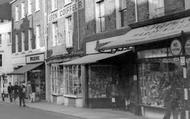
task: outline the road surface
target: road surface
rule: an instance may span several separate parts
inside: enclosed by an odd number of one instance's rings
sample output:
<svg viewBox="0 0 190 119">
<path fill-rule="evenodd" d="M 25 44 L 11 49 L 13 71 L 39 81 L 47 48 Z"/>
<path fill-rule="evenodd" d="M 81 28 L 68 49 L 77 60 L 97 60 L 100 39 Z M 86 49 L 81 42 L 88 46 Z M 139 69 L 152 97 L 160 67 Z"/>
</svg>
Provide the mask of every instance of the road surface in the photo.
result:
<svg viewBox="0 0 190 119">
<path fill-rule="evenodd" d="M 0 119 L 82 119 L 80 118 L 79 118 L 71 116 L 58 113 L 45 111 L 37 109 L 35 109 L 27 107 L 19 107 L 19 106 L 15 104 L 3 103 L 1 101 L 0 106 Z"/>
</svg>

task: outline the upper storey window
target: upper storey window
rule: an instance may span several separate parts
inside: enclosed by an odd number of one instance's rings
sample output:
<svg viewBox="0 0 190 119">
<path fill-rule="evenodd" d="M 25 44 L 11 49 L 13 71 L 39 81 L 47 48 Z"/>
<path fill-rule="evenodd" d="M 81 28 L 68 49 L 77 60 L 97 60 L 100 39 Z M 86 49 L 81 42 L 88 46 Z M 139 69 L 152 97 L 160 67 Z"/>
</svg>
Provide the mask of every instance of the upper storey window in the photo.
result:
<svg viewBox="0 0 190 119">
<path fill-rule="evenodd" d="M 58 5 L 57 2 L 58 4 L 57 0 L 51 0 L 51 9 L 52 11 L 57 10 Z"/>
<path fill-rule="evenodd" d="M 165 11 L 164 6 L 164 0 L 149 0 L 149 18 L 154 18 L 162 16 L 164 16 Z"/>
<path fill-rule="evenodd" d="M 19 7 L 17 5 L 15 8 L 15 21 L 18 21 L 19 19 Z"/>
<path fill-rule="evenodd" d="M 28 0 L 28 15 L 31 15 L 32 13 L 32 0 Z"/>
<path fill-rule="evenodd" d="M 35 0 L 35 11 L 39 11 L 40 9 L 40 0 Z"/>
<path fill-rule="evenodd" d="M 104 6 L 105 8 L 104 4 L 104 0 L 97 0 L 95 8 L 96 12 L 96 31 L 97 33 L 102 32 L 106 31 L 105 30 L 105 11 Z"/>
</svg>

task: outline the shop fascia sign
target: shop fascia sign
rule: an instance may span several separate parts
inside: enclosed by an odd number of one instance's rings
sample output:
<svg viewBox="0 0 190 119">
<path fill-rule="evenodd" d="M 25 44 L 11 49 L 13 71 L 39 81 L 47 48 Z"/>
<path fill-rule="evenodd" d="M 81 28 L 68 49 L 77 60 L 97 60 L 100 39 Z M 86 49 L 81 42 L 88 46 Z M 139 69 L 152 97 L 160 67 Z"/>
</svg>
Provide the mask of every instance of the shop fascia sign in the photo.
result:
<svg viewBox="0 0 190 119">
<path fill-rule="evenodd" d="M 133 38 L 138 37 L 142 37 L 140 38 L 145 37 L 154 36 L 167 34 L 168 33 L 173 33 L 184 30 L 184 29 L 188 29 L 190 26 L 190 17 L 186 17 L 186 18 L 170 21 L 163 23 L 161 23 L 153 25 L 143 27 L 138 29 L 139 30 L 134 30 L 134 33 L 131 34 L 132 39 Z"/>
<path fill-rule="evenodd" d="M 84 8 L 84 0 L 75 0 L 73 3 L 67 6 L 66 6 L 63 8 L 48 15 L 48 23 L 54 22 L 55 21 L 59 19 L 74 13 L 75 12 L 83 8 Z"/>
<path fill-rule="evenodd" d="M 43 54 L 36 54 L 34 55 L 26 56 L 26 62 L 29 63 L 43 62 L 45 59 L 45 55 Z"/>
</svg>

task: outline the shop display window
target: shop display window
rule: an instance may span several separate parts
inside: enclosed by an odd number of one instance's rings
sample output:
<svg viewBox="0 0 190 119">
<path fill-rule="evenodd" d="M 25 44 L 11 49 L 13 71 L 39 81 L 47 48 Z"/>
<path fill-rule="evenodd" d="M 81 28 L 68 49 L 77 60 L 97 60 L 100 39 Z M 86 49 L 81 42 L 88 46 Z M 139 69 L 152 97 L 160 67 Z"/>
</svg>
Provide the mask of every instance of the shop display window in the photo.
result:
<svg viewBox="0 0 190 119">
<path fill-rule="evenodd" d="M 51 74 L 52 86 L 52 90 L 53 94 L 58 95 L 63 95 L 64 93 L 64 89 L 63 84 L 64 86 L 63 82 L 64 84 L 63 79 L 63 67 L 58 65 L 52 65 L 51 68 Z"/>
<path fill-rule="evenodd" d="M 184 82 L 183 79 L 182 67 L 180 64 L 180 58 L 178 57 L 176 58 L 157 58 L 143 59 L 139 60 L 139 65 L 138 69 L 140 85 L 141 95 L 142 99 L 142 104 L 145 105 L 160 107 L 162 107 L 166 106 L 167 101 L 169 101 L 170 96 L 169 91 L 171 92 L 172 90 L 170 89 L 173 89 L 173 91 L 177 92 L 178 89 L 183 89 Z M 168 97 L 169 100 L 167 100 Z"/>
<path fill-rule="evenodd" d="M 66 86 L 66 94 L 69 95 L 81 96 L 82 94 L 82 89 L 81 74 L 81 66 L 79 65 L 71 65 L 73 66 L 68 66 L 64 67 L 64 72 L 65 78 L 66 84 L 65 82 Z"/>
<path fill-rule="evenodd" d="M 106 93 L 110 92 L 108 90 L 109 85 L 110 87 L 112 80 L 112 76 L 115 74 L 116 75 L 113 71 L 113 66 L 107 65 L 108 66 L 100 65 L 93 65 L 95 66 L 91 66 L 90 78 L 89 79 L 88 85 L 89 89 L 88 89 L 89 98 L 108 98 L 109 95 Z"/>
</svg>

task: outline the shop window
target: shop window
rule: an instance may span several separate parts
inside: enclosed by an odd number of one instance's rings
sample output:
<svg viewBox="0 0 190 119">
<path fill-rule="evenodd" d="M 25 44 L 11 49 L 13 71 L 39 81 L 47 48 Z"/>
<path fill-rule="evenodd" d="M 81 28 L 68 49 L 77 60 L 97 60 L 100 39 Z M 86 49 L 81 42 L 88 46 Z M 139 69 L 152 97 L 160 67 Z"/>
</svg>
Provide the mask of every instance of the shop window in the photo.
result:
<svg viewBox="0 0 190 119">
<path fill-rule="evenodd" d="M 113 66 L 105 65 L 107 66 L 99 65 L 93 65 L 95 66 L 91 66 L 91 73 L 89 79 L 88 88 L 89 86 L 89 98 L 106 98 L 110 97 L 112 92 L 111 91 L 111 84 L 114 78 L 115 81 L 119 80 L 118 79 L 117 75 L 119 74 L 113 71 L 114 67 Z"/>
<path fill-rule="evenodd" d="M 51 75 L 52 89 L 52 93 L 56 95 L 63 95 L 64 94 L 64 90 L 63 83 L 64 85 L 63 80 L 63 67 L 58 65 L 52 65 L 51 68 Z"/>
<path fill-rule="evenodd" d="M 82 94 L 82 89 L 81 74 L 81 66 L 79 65 L 75 65 L 73 66 L 69 66 L 65 67 L 64 71 L 65 75 L 66 85 L 66 94 L 69 95 L 81 96 Z"/>
<path fill-rule="evenodd" d="M 166 101 L 172 99 L 169 99 L 170 93 L 174 92 L 177 94 L 178 91 L 183 88 L 183 81 L 182 66 L 180 66 L 180 62 L 179 58 L 157 58 L 155 59 L 145 59 L 140 61 L 139 68 L 140 90 L 141 88 L 142 104 L 144 105 L 160 107 L 162 107 L 166 106 L 167 102 Z"/>
<path fill-rule="evenodd" d="M 149 16 L 150 20 L 152 18 L 161 17 L 159 16 L 164 16 L 165 12 L 164 5 L 164 0 L 149 0 Z"/>
</svg>

